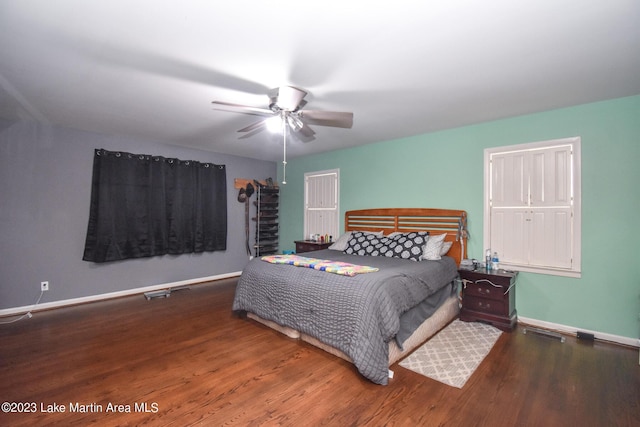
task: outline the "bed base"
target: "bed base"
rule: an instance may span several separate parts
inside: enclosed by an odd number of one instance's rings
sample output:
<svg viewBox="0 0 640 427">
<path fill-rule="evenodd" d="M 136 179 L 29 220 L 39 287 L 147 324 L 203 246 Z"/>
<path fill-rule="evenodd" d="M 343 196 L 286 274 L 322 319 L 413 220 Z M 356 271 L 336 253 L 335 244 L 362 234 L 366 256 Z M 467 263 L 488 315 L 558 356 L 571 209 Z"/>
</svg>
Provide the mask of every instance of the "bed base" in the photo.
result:
<svg viewBox="0 0 640 427">
<path fill-rule="evenodd" d="M 445 301 L 432 316 L 423 323 L 405 342 L 402 351 L 393 339 L 389 344 L 389 367 L 409 354 L 416 348 L 434 335 L 453 320 L 458 317 L 459 311 L 459 301 L 457 295 L 453 295 Z M 273 329 L 293 339 L 299 339 L 347 361 L 351 363 L 353 362 L 344 352 L 326 344 L 313 337 L 286 326 L 279 325 L 275 322 L 261 318 L 255 314 L 249 312 L 246 316 Z"/>
</svg>

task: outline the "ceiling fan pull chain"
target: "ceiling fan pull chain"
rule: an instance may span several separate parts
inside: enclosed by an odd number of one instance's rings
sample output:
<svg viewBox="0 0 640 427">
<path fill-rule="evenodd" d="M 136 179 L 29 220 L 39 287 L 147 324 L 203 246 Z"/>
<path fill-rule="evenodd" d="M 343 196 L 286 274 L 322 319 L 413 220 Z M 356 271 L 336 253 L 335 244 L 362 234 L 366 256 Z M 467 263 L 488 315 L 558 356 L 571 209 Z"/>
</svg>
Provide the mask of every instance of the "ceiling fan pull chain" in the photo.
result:
<svg viewBox="0 0 640 427">
<path fill-rule="evenodd" d="M 286 185 L 286 149 L 287 141 L 286 137 L 287 131 L 287 124 L 283 114 L 282 120 L 283 142 L 283 182 L 282 180 L 283 185 Z"/>
<path fill-rule="evenodd" d="M 283 161 L 283 180 L 282 184 L 285 185 L 286 185 L 286 166 L 287 162 L 285 161 Z"/>
</svg>

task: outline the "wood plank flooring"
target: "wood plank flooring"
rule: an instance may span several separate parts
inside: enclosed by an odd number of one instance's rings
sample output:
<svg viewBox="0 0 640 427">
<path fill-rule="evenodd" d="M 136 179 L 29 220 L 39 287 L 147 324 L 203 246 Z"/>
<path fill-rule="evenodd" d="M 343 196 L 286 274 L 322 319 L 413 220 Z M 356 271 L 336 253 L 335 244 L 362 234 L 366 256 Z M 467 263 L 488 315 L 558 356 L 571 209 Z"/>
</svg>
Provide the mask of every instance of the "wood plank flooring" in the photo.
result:
<svg viewBox="0 0 640 427">
<path fill-rule="evenodd" d="M 0 426 L 84 425 L 216 426 L 303 425 L 362 426 L 636 426 L 640 425 L 640 369 L 637 349 L 599 342 L 585 342 L 569 337 L 564 344 L 555 339 L 516 331 L 504 334 L 462 390 L 447 386 L 394 365 L 395 377 L 388 386 L 378 386 L 362 378 L 351 364 L 300 341 L 290 339 L 250 320 L 238 318 L 230 312 L 236 278 L 175 291 L 169 298 L 147 301 L 142 295 L 36 313 L 33 318 L 8 325 L 0 325 L 0 402 L 22 402 L 32 413 L 0 413 Z"/>
</svg>

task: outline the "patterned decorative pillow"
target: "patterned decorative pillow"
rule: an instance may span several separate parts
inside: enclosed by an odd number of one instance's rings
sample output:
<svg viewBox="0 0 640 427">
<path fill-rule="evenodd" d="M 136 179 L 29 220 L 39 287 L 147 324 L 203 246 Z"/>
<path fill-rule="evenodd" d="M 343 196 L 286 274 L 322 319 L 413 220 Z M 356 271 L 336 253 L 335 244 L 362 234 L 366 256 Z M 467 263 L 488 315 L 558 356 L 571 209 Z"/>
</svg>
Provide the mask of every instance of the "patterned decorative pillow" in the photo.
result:
<svg viewBox="0 0 640 427">
<path fill-rule="evenodd" d="M 348 254 L 353 254 L 363 256 L 382 256 L 393 257 L 418 261 L 423 254 L 425 246 L 428 240 L 429 232 L 415 232 L 394 234 L 392 237 L 380 237 L 372 235 L 368 235 L 361 232 L 353 232 L 347 247 L 344 252 Z"/>
<path fill-rule="evenodd" d="M 424 252 L 420 259 L 423 260 L 441 260 L 441 251 L 446 234 L 441 234 L 437 235 L 430 236 L 424 248 Z"/>
<path fill-rule="evenodd" d="M 423 255 L 424 249 L 429 239 L 429 232 L 410 232 L 408 233 L 399 233 L 386 238 L 385 244 L 386 248 L 384 246 L 379 250 L 386 256 L 394 257 L 419 261 L 421 256 Z"/>
<path fill-rule="evenodd" d="M 362 232 L 351 232 L 351 234 L 346 247 L 343 253 L 364 256 L 380 256 L 379 248 L 382 239 L 387 239 L 372 233 Z"/>
</svg>

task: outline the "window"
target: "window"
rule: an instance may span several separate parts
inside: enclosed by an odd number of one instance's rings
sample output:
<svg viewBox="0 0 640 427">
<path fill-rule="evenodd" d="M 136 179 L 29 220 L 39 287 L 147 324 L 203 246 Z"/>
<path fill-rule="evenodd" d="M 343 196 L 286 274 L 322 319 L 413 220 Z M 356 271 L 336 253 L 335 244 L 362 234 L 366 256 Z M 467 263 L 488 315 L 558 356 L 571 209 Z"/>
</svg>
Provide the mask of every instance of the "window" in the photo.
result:
<svg viewBox="0 0 640 427">
<path fill-rule="evenodd" d="M 485 149 L 485 166 L 484 247 L 498 252 L 501 267 L 523 271 L 574 277 L 580 277 L 581 239 L 580 164 L 580 137 L 562 139 L 489 149 Z"/>
<path fill-rule="evenodd" d="M 304 235 L 307 239 L 312 234 L 328 235 L 333 236 L 334 240 L 339 237 L 339 169 L 305 173 L 305 184 L 304 189 L 305 193 L 304 202 Z"/>
<path fill-rule="evenodd" d="M 208 251 L 226 250 L 227 227 L 226 166 L 200 162 L 96 149 L 94 157 L 90 211 L 83 260 L 96 263 L 169 254 L 198 253 Z"/>
</svg>

